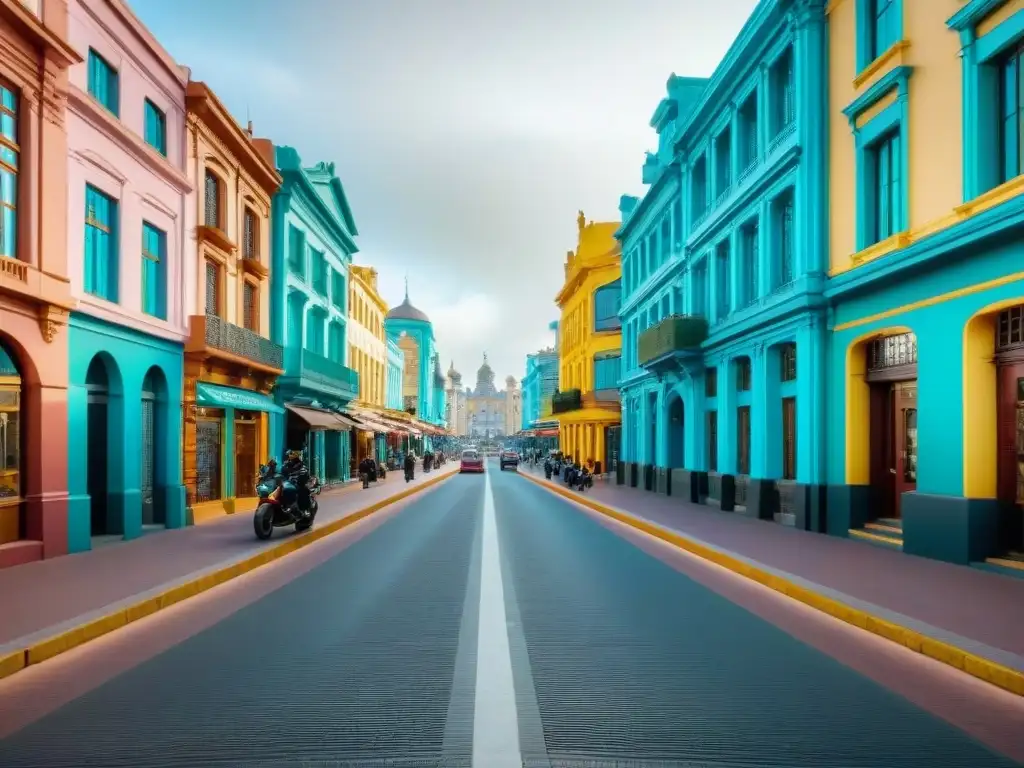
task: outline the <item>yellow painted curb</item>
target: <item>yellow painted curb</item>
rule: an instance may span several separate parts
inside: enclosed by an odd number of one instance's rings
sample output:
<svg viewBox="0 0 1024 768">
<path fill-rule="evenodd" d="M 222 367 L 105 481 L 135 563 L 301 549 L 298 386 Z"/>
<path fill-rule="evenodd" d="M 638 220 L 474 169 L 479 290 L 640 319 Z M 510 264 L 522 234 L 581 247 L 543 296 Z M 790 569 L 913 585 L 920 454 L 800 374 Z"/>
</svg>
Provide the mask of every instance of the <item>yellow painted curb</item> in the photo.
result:
<svg viewBox="0 0 1024 768">
<path fill-rule="evenodd" d="M 767 571 L 715 550 L 687 537 L 633 516 L 525 473 L 519 474 L 553 493 L 560 495 L 647 534 L 741 575 L 831 616 L 901 645 L 1020 696 L 1024 696 L 1024 673 L 1004 666 L 965 651 L 951 644 L 931 638 L 916 631 L 891 622 L 789 581 Z"/>
<path fill-rule="evenodd" d="M 377 501 L 349 515 L 281 542 L 245 559 L 169 589 L 159 594 L 90 621 L 54 636 L 0 657 L 0 679 L 10 676 L 31 665 L 42 662 L 138 620 L 190 598 L 306 547 L 377 512 L 382 509 L 452 477 L 457 472 L 451 471 Z"/>
</svg>

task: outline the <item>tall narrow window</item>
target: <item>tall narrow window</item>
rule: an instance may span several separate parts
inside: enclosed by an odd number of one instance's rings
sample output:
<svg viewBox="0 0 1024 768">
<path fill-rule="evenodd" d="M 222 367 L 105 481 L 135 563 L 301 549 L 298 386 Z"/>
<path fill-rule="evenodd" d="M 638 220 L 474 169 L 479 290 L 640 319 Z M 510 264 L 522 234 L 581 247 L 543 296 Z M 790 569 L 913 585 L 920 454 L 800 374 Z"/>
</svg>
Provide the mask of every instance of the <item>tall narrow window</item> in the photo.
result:
<svg viewBox="0 0 1024 768">
<path fill-rule="evenodd" d="M 161 154 L 167 156 L 166 135 L 166 115 L 151 101 L 147 98 L 144 103 L 144 140 Z"/>
<path fill-rule="evenodd" d="M 706 156 L 702 156 L 694 165 L 691 172 L 691 193 L 692 217 L 695 222 L 703 217 L 708 208 L 708 189 Z"/>
<path fill-rule="evenodd" d="M 288 266 L 295 275 L 301 278 L 305 278 L 306 266 L 306 242 L 305 233 L 301 230 L 294 226 L 291 226 L 289 232 Z"/>
<path fill-rule="evenodd" d="M 243 283 L 243 322 L 245 328 L 255 333 L 259 333 L 259 290 L 257 285 L 246 279 Z"/>
<path fill-rule="evenodd" d="M 782 443 L 783 457 L 782 480 L 796 480 L 796 399 L 792 397 L 782 399 Z"/>
<path fill-rule="evenodd" d="M 85 249 L 84 291 L 114 303 L 118 300 L 118 256 L 117 227 L 118 203 L 91 185 L 87 185 L 85 207 Z"/>
<path fill-rule="evenodd" d="M 674 246 L 674 250 L 678 251 L 682 248 L 683 232 L 682 205 L 681 197 L 677 197 L 673 205 L 672 214 L 672 227 Z"/>
<path fill-rule="evenodd" d="M 781 369 L 780 372 L 780 378 L 782 382 L 788 382 L 797 380 L 796 357 L 797 351 L 795 343 L 789 343 L 782 346 L 780 356 Z"/>
<path fill-rule="evenodd" d="M 718 243 L 716 250 L 716 276 L 717 316 L 720 320 L 728 315 L 731 309 L 730 282 L 730 246 L 727 238 Z"/>
<path fill-rule="evenodd" d="M 713 398 L 717 396 L 717 368 L 712 367 L 705 370 L 705 396 L 709 398 Z"/>
<path fill-rule="evenodd" d="M 208 168 L 205 172 L 204 187 L 204 223 L 207 227 L 223 229 L 221 207 L 222 197 L 221 180 Z"/>
<path fill-rule="evenodd" d="M 257 218 L 255 214 L 250 208 L 245 208 L 243 216 L 243 258 L 250 259 L 259 259 L 258 245 L 259 237 Z"/>
<path fill-rule="evenodd" d="M 753 166 L 759 157 L 758 133 L 758 118 L 757 99 L 758 93 L 756 89 L 749 96 L 741 107 L 739 112 L 741 133 L 741 139 L 739 145 L 741 167 L 745 170 Z"/>
<path fill-rule="evenodd" d="M 711 410 L 706 413 L 706 434 L 708 471 L 713 472 L 717 472 L 717 456 L 718 452 L 717 427 L 717 411 Z"/>
<path fill-rule="evenodd" d="M 751 431 L 750 406 L 738 406 L 737 411 L 737 475 L 750 475 Z"/>
<path fill-rule="evenodd" d="M 749 357 L 742 357 L 736 360 L 736 389 L 740 392 L 746 392 L 751 390 L 752 372 L 751 365 L 751 361 Z"/>
<path fill-rule="evenodd" d="M 1021 138 L 1024 133 L 1024 80 L 1021 76 L 1021 67 L 1024 60 L 1024 43 L 1016 45 L 1003 59 L 1000 68 L 1000 85 L 999 98 L 1000 104 L 999 119 L 1000 179 L 1004 182 L 1012 179 L 1024 172 L 1024 160 L 1022 160 L 1022 142 Z"/>
<path fill-rule="evenodd" d="M 697 264 L 692 267 L 692 289 L 691 304 L 692 310 L 691 314 L 695 316 L 705 316 L 707 307 L 706 259 Z"/>
<path fill-rule="evenodd" d="M 895 43 L 898 26 L 897 11 L 895 0 L 869 0 L 869 11 L 870 15 L 868 31 L 870 35 L 870 57 L 872 61 L 877 58 L 887 50 Z"/>
<path fill-rule="evenodd" d="M 214 261 L 207 259 L 205 266 L 205 293 L 206 301 L 205 314 L 209 316 L 221 317 L 222 307 L 222 299 L 221 270 L 219 265 Z"/>
<path fill-rule="evenodd" d="M 742 233 L 742 251 L 743 255 L 742 272 L 740 277 L 742 306 L 746 306 L 759 299 L 759 242 L 760 234 L 758 225 L 756 221 L 743 228 Z"/>
<path fill-rule="evenodd" d="M 17 258 L 17 207 L 19 160 L 17 94 L 12 90 L 0 84 L 0 257 Z"/>
<path fill-rule="evenodd" d="M 620 329 L 622 324 L 618 315 L 621 303 L 621 283 L 619 279 L 598 288 L 594 295 L 594 331 L 608 331 Z"/>
<path fill-rule="evenodd" d="M 726 128 L 715 139 L 715 196 L 720 198 L 732 185 L 732 143 L 731 128 Z"/>
<path fill-rule="evenodd" d="M 895 131 L 880 140 L 871 151 L 872 155 L 875 186 L 874 192 L 873 231 L 873 242 L 879 242 L 896 234 L 900 229 L 900 201 L 901 197 L 900 160 L 901 155 L 899 131 Z"/>
<path fill-rule="evenodd" d="M 162 319 L 166 319 L 166 233 L 148 222 L 143 222 L 142 241 L 142 307 L 144 312 Z"/>
<path fill-rule="evenodd" d="M 795 116 L 794 83 L 794 77 L 792 49 L 787 49 L 772 67 L 770 79 L 772 86 L 772 126 L 774 134 L 780 133 L 794 122 Z"/>
<path fill-rule="evenodd" d="M 119 76 L 117 71 L 110 63 L 94 50 L 90 49 L 88 55 L 88 92 L 102 105 L 115 116 L 119 116 Z"/>
<path fill-rule="evenodd" d="M 777 247 L 777 266 L 778 270 L 777 281 L 777 286 L 781 287 L 787 285 L 795 279 L 794 202 L 792 192 L 786 192 L 776 203 Z"/>
</svg>

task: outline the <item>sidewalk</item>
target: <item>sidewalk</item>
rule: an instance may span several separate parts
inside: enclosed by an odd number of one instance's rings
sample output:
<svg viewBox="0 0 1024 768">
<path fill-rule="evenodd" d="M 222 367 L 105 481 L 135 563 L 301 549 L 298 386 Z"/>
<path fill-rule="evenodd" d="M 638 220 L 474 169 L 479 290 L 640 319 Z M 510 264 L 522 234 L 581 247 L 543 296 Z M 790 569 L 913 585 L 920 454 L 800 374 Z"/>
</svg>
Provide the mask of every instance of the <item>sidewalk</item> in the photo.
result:
<svg viewBox="0 0 1024 768">
<path fill-rule="evenodd" d="M 0 661 L 7 655 L 182 584 L 274 549 L 284 542 L 301 537 L 291 527 L 276 529 L 270 542 L 257 541 L 253 529 L 251 511 L 197 526 L 149 533 L 137 539 L 109 544 L 90 551 L 0 570 Z M 400 473 L 389 473 L 388 479 L 365 490 L 350 484 L 320 496 L 320 508 L 311 534 L 388 498 L 452 473 L 452 466 L 426 474 L 419 472 L 411 483 L 405 483 Z"/>
<path fill-rule="evenodd" d="M 1024 580 L 910 555 L 848 539 L 807 532 L 766 521 L 754 520 L 708 507 L 602 480 L 582 496 L 669 530 L 856 609 L 1024 674 Z M 522 466 L 521 471 L 531 473 L 543 483 L 543 471 Z"/>
</svg>

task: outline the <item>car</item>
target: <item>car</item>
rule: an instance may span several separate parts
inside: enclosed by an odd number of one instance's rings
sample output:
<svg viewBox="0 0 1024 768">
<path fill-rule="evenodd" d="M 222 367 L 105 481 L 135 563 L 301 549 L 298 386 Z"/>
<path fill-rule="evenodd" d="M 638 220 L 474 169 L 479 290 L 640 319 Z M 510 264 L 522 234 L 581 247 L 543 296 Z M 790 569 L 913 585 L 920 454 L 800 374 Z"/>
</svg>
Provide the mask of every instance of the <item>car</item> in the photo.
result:
<svg viewBox="0 0 1024 768">
<path fill-rule="evenodd" d="M 506 466 L 510 466 L 514 469 L 518 470 L 519 454 L 515 451 L 505 451 L 501 453 L 499 460 L 500 464 L 500 468 L 503 472 L 506 468 Z"/>
<path fill-rule="evenodd" d="M 475 450 L 467 449 L 462 452 L 460 463 L 460 473 L 472 472 L 481 473 L 485 471 L 484 465 L 484 461 L 480 454 Z"/>
</svg>

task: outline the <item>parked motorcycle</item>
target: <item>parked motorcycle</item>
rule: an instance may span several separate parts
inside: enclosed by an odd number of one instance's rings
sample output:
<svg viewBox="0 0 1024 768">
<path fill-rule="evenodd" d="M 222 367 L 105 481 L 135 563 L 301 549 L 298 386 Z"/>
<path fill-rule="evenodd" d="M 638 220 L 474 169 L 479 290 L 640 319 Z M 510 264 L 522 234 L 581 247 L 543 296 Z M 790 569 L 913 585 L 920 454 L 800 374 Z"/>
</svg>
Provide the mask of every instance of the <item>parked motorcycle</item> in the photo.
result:
<svg viewBox="0 0 1024 768">
<path fill-rule="evenodd" d="M 256 486 L 256 493 L 260 502 L 253 518 L 254 528 L 257 538 L 263 541 L 271 538 L 274 528 L 294 525 L 297 533 L 309 529 L 312 525 L 318 510 L 317 497 L 322 489 L 322 485 L 316 477 L 311 477 L 309 483 L 310 507 L 308 517 L 302 515 L 298 505 L 298 488 L 291 479 L 269 471 L 267 464 L 260 467 L 260 477 Z"/>
</svg>

